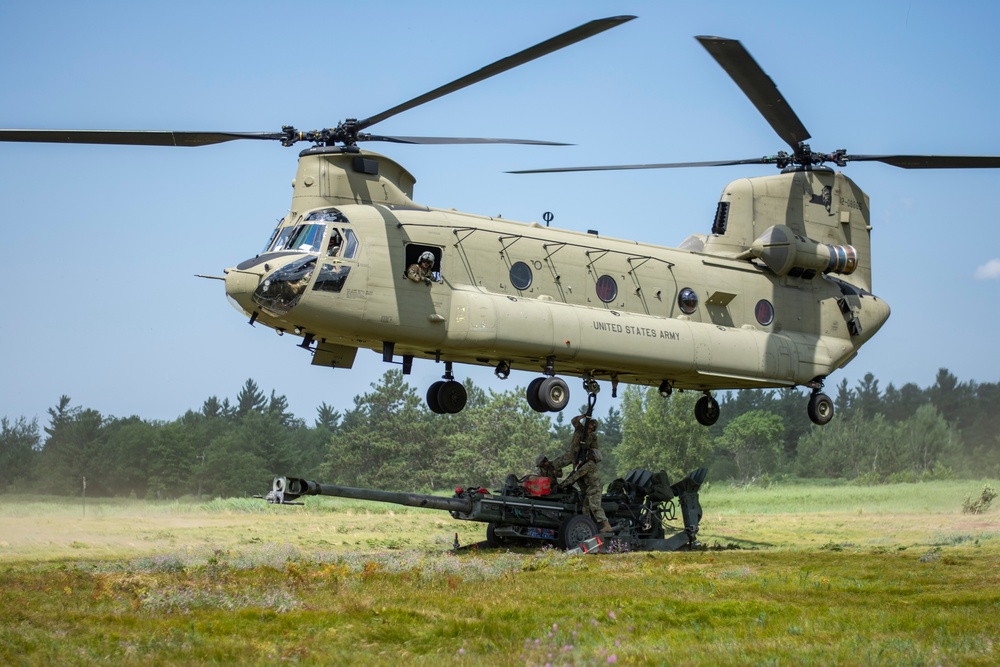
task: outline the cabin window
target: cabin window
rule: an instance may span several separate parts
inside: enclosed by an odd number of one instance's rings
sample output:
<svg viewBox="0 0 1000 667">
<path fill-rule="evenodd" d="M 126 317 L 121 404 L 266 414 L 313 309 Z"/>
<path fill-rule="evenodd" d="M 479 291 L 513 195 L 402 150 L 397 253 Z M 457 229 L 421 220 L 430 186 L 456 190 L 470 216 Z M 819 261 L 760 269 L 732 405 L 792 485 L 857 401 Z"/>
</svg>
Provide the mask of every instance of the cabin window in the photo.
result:
<svg viewBox="0 0 1000 667">
<path fill-rule="evenodd" d="M 682 312 L 689 315 L 696 311 L 698 304 L 698 299 L 697 295 L 693 289 L 686 287 L 680 291 L 678 298 L 678 306 Z"/>
<path fill-rule="evenodd" d="M 530 287 L 533 277 L 532 270 L 526 263 L 519 261 L 511 266 L 509 275 L 511 284 L 518 290 L 524 290 Z"/>
<path fill-rule="evenodd" d="M 764 326 L 770 325 L 774 319 L 774 309 L 772 304 L 766 299 L 762 299 L 756 303 L 755 314 L 758 323 Z"/>
<path fill-rule="evenodd" d="M 607 303 L 614 301 L 618 294 L 618 288 L 616 282 L 613 277 L 606 274 L 599 277 L 597 281 L 596 288 L 597 296 L 602 302 Z"/>
</svg>

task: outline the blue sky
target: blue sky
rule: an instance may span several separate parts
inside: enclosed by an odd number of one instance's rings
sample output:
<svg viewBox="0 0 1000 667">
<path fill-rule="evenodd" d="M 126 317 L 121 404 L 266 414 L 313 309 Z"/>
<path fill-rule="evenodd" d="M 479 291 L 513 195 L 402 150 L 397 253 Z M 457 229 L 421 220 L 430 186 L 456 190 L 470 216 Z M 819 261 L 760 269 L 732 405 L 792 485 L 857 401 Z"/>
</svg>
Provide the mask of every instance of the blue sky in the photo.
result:
<svg viewBox="0 0 1000 667">
<path fill-rule="evenodd" d="M 4 1 L 0 6 L 0 126 L 8 128 L 144 129 L 276 131 L 286 123 L 302 129 L 329 128 L 345 117 L 367 117 L 594 18 L 634 13 L 639 19 L 492 79 L 390 119 L 373 129 L 383 134 L 515 137 L 570 142 L 573 147 L 368 145 L 403 163 L 417 178 L 414 200 L 424 204 L 532 222 L 552 210 L 555 225 L 671 246 L 709 228 L 719 194 L 730 179 L 772 173 L 770 166 L 513 176 L 504 171 L 551 166 L 734 159 L 766 155 L 786 147 L 693 36 L 711 34 L 739 39 L 770 75 L 810 131 L 814 150 L 845 148 L 854 153 L 1000 154 L 999 3 L 963 2 L 556 2 L 53 2 Z M 289 206 L 298 150 L 268 142 L 238 142 L 198 148 L 0 144 L 0 253 L 7 282 L 0 317 L 0 415 L 39 417 L 63 395 L 109 415 L 171 420 L 211 395 L 233 397 L 247 377 L 288 397 L 294 413 L 311 421 L 321 401 L 344 409 L 387 369 L 375 352 L 361 351 L 353 371 L 315 369 L 293 339 L 251 326 L 227 303 L 221 283 L 194 278 L 197 273 L 215 274 L 257 253 Z M 881 383 L 928 385 L 942 366 L 964 380 L 999 381 L 1000 231 L 997 212 L 1000 171 L 908 171 L 871 162 L 844 168 L 871 196 L 875 292 L 894 308 L 888 324 L 830 384 L 873 372 Z M 461 368 L 459 374 L 495 391 L 525 384 L 533 376 L 516 373 L 502 383 L 489 370 Z M 420 392 L 443 372 L 439 365 L 417 361 L 410 381 Z M 606 386 L 597 411 L 612 404 Z M 584 401 L 575 380 L 573 406 Z"/>
</svg>

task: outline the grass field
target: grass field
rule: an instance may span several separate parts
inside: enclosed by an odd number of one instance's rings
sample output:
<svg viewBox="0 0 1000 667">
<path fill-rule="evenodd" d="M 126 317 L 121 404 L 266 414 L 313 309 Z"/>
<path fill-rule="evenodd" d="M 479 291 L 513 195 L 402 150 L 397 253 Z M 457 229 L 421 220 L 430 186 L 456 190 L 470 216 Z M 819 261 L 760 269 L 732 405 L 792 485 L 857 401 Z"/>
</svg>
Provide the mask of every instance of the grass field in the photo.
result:
<svg viewBox="0 0 1000 667">
<path fill-rule="evenodd" d="M 810 484 L 741 489 L 716 484 L 703 490 L 702 552 L 571 556 L 551 550 L 506 552 L 450 551 L 456 532 L 463 545 L 483 539 L 484 525 L 453 521 L 447 513 L 332 499 L 310 499 L 305 507 L 275 507 L 251 500 L 176 503 L 106 500 L 0 497 L 0 664 L 261 664 L 279 662 L 317 664 L 586 665 L 610 664 L 995 665 L 1000 659 L 1000 510 L 970 516 L 960 511 L 965 497 L 978 495 L 985 481 L 943 481 L 871 487 Z"/>
</svg>

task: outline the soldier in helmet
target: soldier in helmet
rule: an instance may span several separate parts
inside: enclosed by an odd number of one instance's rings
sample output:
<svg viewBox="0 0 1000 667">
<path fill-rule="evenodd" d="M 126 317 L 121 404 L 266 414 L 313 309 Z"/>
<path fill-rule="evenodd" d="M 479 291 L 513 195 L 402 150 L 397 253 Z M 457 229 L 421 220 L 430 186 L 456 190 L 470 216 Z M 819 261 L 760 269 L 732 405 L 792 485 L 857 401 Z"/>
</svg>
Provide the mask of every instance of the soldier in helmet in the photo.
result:
<svg viewBox="0 0 1000 667">
<path fill-rule="evenodd" d="M 601 505 L 602 485 L 596 466 L 602 459 L 598 446 L 596 431 L 598 424 L 597 420 L 578 415 L 572 419 L 574 434 L 569 450 L 550 463 L 559 475 L 563 467 L 571 464 L 574 469 L 559 485 L 559 489 L 567 489 L 577 482 L 583 494 L 585 506 L 599 527 L 600 532 L 610 534 L 613 530 Z"/>
<path fill-rule="evenodd" d="M 433 268 L 435 261 L 434 253 L 426 251 L 419 256 L 418 261 L 409 267 L 406 274 L 409 279 L 415 282 L 423 282 L 429 286 L 434 278 L 433 273 Z"/>
</svg>

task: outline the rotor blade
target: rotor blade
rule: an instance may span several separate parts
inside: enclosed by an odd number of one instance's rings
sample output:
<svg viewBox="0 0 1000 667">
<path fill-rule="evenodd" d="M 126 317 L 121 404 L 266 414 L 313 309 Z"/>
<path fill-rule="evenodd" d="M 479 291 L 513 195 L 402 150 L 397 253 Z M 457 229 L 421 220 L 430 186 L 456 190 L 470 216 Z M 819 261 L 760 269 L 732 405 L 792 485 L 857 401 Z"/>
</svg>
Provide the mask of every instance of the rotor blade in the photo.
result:
<svg viewBox="0 0 1000 667">
<path fill-rule="evenodd" d="M 800 143 L 806 141 L 810 136 L 807 130 L 783 97 L 774 83 L 738 40 L 709 36 L 695 37 L 724 69 L 782 139 L 796 152 Z"/>
<path fill-rule="evenodd" d="M 772 157 L 762 157 L 738 160 L 671 163 L 619 165 L 579 167 L 552 168 L 510 171 L 505 173 L 518 174 L 551 173 L 592 171 L 619 170 L 655 169 L 668 168 L 704 167 L 743 165 L 750 164 L 772 164 L 777 160 Z"/>
<path fill-rule="evenodd" d="M 565 143 L 534 140 L 519 139 L 485 138 L 439 137 L 400 136 L 364 135 L 358 140 L 387 142 L 409 144 L 517 144 L 563 146 L 574 145 Z"/>
<path fill-rule="evenodd" d="M 356 127 L 360 130 L 385 120 L 393 116 L 471 85 L 521 65 L 636 18 L 635 16 L 624 15 L 592 21 L 524 50 L 488 65 L 474 72 L 378 114 L 358 121 Z"/>
<path fill-rule="evenodd" d="M 955 169 L 1000 168 L 1000 156 L 942 156 L 920 155 L 847 155 L 846 160 L 851 161 L 877 161 L 897 167 L 908 169 Z"/>
<path fill-rule="evenodd" d="M 281 140 L 284 136 L 280 133 L 205 132 L 171 131 L 86 130 L 56 130 L 0 129 L 0 141 L 87 144 L 108 144 L 162 146 L 202 146 L 243 139 L 262 139 Z"/>
</svg>

